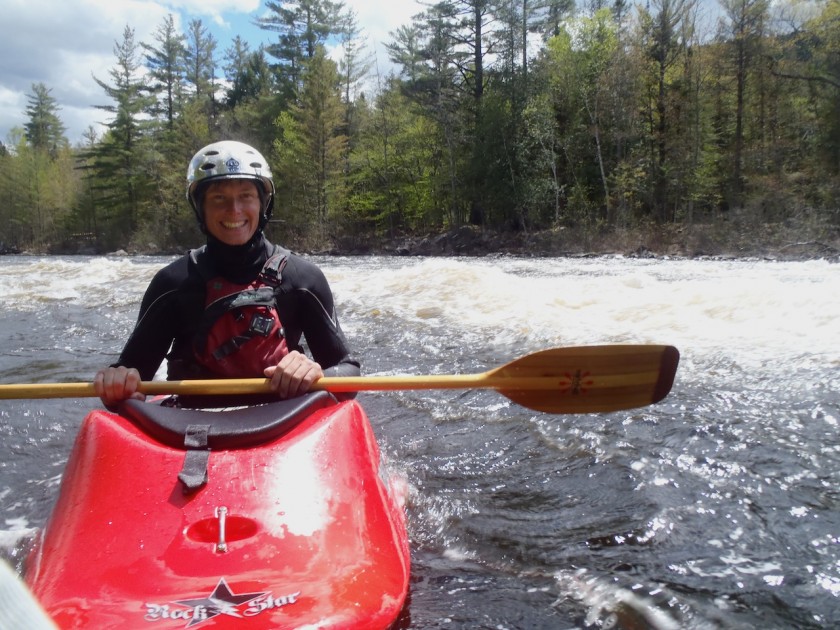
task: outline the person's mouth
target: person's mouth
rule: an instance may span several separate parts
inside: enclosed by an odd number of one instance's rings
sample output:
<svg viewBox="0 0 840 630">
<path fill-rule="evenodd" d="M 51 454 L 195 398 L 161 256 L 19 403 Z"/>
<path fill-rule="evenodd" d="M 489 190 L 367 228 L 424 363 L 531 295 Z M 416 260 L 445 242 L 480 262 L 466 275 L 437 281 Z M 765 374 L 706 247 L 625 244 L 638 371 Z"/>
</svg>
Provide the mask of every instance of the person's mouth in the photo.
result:
<svg viewBox="0 0 840 630">
<path fill-rule="evenodd" d="M 244 220 L 237 222 L 223 222 L 221 223 L 224 228 L 233 230 L 241 228 L 245 226 L 247 222 Z"/>
</svg>

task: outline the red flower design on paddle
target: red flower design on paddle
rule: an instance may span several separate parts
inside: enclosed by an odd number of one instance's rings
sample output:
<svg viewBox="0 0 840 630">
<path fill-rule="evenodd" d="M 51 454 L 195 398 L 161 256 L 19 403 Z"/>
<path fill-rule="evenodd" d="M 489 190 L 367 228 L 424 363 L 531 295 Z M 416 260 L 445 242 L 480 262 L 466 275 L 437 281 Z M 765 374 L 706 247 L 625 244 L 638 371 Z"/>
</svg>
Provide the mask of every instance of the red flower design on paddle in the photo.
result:
<svg viewBox="0 0 840 630">
<path fill-rule="evenodd" d="M 560 390 L 562 394 L 568 394 L 577 395 L 586 394 L 588 390 L 594 383 L 590 372 L 578 369 L 573 373 L 567 373 L 564 375 L 567 380 L 561 381 Z"/>
</svg>

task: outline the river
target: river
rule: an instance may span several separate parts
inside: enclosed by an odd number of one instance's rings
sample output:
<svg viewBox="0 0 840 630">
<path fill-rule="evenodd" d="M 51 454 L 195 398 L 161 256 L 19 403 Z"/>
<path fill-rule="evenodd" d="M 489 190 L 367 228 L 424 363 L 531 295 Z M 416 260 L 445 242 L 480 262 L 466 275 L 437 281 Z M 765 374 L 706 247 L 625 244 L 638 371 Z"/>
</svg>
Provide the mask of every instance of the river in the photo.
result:
<svg viewBox="0 0 840 630">
<path fill-rule="evenodd" d="M 825 261 L 795 262 L 630 259 L 614 257 L 572 259 L 316 257 L 333 287 L 343 328 L 367 374 L 479 373 L 547 347 L 612 343 L 675 344 L 682 356 L 673 392 L 657 406 L 608 414 L 549 415 L 522 409 L 492 391 L 424 391 L 361 394 L 389 467 L 409 480 L 408 520 L 413 562 L 410 602 L 401 625 L 406 628 L 825 628 L 840 622 L 840 268 Z M 99 367 L 112 361 L 132 328 L 142 292 L 155 270 L 170 258 L 40 257 L 17 256 L 0 258 L 0 383 L 90 380 Z M 82 416 L 99 401 L 89 400 L 0 401 L 0 553 L 18 567 L 36 529 L 43 525 L 55 499 L 61 474 Z"/>
</svg>

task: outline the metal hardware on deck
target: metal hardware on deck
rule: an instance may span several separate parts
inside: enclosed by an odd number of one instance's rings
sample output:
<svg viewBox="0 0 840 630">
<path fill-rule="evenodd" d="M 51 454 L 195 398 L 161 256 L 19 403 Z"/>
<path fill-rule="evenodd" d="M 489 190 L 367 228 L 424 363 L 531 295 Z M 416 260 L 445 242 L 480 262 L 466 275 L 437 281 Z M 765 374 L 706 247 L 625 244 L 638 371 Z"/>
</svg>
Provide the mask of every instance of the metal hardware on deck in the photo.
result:
<svg viewBox="0 0 840 630">
<path fill-rule="evenodd" d="M 225 506 L 216 507 L 215 515 L 219 522 L 219 539 L 216 545 L 216 551 L 220 553 L 224 553 L 227 551 L 226 532 L 226 521 L 228 510 Z"/>
</svg>

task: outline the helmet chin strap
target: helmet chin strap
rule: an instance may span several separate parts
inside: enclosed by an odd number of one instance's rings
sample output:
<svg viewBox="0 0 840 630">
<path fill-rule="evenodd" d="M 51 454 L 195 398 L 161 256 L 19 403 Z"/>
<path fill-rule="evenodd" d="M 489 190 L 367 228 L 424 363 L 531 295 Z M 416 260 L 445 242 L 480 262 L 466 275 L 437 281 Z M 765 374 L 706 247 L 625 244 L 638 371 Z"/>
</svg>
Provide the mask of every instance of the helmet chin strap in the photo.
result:
<svg viewBox="0 0 840 630">
<path fill-rule="evenodd" d="M 268 224 L 274 201 L 273 196 L 266 200 L 266 194 L 261 185 L 257 185 L 257 192 L 260 199 L 261 205 L 260 219 L 257 231 L 258 233 L 262 233 L 267 225 Z"/>
</svg>

